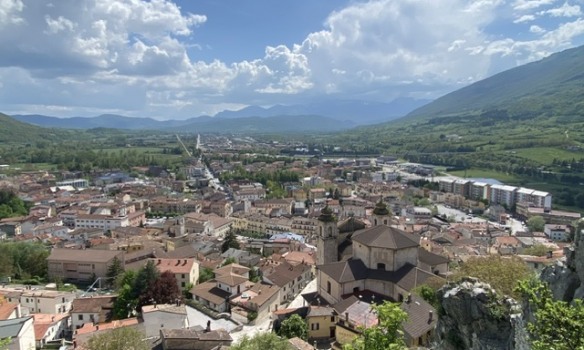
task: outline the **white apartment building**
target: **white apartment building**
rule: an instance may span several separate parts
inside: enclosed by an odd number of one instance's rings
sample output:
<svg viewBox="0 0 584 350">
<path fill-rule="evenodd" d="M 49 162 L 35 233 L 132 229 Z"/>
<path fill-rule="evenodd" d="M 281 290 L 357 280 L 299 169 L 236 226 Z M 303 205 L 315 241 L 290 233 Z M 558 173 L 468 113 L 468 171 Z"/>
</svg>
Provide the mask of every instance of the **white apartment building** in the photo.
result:
<svg viewBox="0 0 584 350">
<path fill-rule="evenodd" d="M 127 216 L 123 216 L 95 215 L 86 214 L 82 215 L 78 215 L 75 219 L 75 228 L 100 228 L 105 232 L 113 229 L 119 227 L 125 227 L 129 226 L 129 221 Z"/>
<path fill-rule="evenodd" d="M 64 292 L 48 290 L 36 290 L 14 291 L 10 291 L 6 290 L 7 294 L 7 298 L 9 302 L 19 302 L 23 309 L 28 309 L 30 313 L 60 314 L 69 312 L 72 307 L 72 303 L 76 296 L 74 292 Z M 0 289 L 0 292 L 4 293 L 4 289 Z"/>
<path fill-rule="evenodd" d="M 526 188 L 518 188 L 516 198 L 517 203 L 527 203 L 536 207 L 542 207 L 545 209 L 551 209 L 552 197 L 550 193 Z"/>
<path fill-rule="evenodd" d="M 515 198 L 517 187 L 504 185 L 491 185 L 491 191 L 489 201 L 492 204 L 497 204 L 506 205 L 510 207 L 515 204 Z"/>
</svg>

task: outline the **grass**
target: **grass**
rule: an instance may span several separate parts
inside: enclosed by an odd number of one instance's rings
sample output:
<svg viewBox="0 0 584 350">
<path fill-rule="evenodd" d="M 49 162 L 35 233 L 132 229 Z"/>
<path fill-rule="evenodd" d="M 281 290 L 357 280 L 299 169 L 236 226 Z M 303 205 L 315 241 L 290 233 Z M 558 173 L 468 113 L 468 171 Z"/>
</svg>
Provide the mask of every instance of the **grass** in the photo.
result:
<svg viewBox="0 0 584 350">
<path fill-rule="evenodd" d="M 551 164 L 554 159 L 571 161 L 574 157 L 577 161 L 584 156 L 584 152 L 578 152 L 570 151 L 558 148 L 546 147 L 534 147 L 532 148 L 517 149 L 510 151 L 514 154 L 520 157 L 529 159 L 538 162 L 542 164 Z"/>
<path fill-rule="evenodd" d="M 447 173 L 454 176 L 470 178 L 490 178 L 498 180 L 506 184 L 510 184 L 517 183 L 521 182 L 521 178 L 517 177 L 516 175 L 505 173 L 500 172 L 492 170 L 480 169 L 467 169 L 469 170 L 456 171 L 452 171 Z"/>
</svg>

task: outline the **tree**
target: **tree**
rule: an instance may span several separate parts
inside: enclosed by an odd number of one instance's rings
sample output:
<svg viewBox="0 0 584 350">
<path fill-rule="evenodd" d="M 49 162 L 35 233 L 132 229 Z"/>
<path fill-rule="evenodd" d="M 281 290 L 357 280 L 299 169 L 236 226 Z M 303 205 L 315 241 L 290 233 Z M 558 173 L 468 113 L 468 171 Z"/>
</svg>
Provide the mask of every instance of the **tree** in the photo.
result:
<svg viewBox="0 0 584 350">
<path fill-rule="evenodd" d="M 117 258 L 119 257 L 114 257 L 111 264 L 109 265 L 106 273 L 107 281 L 107 282 L 109 286 L 113 286 L 118 276 L 124 273 L 124 269 L 122 265 L 122 262 Z"/>
<path fill-rule="evenodd" d="M 4 350 L 8 349 L 8 345 L 9 346 L 11 342 L 11 338 L 9 337 L 5 338 L 1 338 L 0 341 L 0 350 Z"/>
<path fill-rule="evenodd" d="M 288 339 L 296 337 L 306 340 L 308 336 L 308 327 L 305 321 L 298 314 L 294 314 L 282 322 L 281 326 L 279 330 L 279 335 Z"/>
<path fill-rule="evenodd" d="M 92 336 L 84 347 L 86 350 L 117 350 L 121 349 L 130 350 L 148 350 L 152 347 L 144 340 L 145 335 L 134 328 L 128 327 L 120 327 L 113 330 Z"/>
<path fill-rule="evenodd" d="M 212 279 L 216 276 L 215 275 L 212 269 L 207 267 L 205 267 L 199 270 L 199 279 L 198 281 L 199 283 L 203 283 Z"/>
<path fill-rule="evenodd" d="M 495 255 L 484 257 L 475 257 L 466 261 L 454 275 L 454 280 L 459 280 L 463 277 L 469 276 L 477 278 L 483 282 L 490 284 L 495 290 L 506 295 L 517 297 L 515 290 L 517 282 L 526 278 L 530 275 L 531 271 L 522 259 L 515 257 L 503 257 Z"/>
<path fill-rule="evenodd" d="M 222 262 L 221 267 L 236 263 L 237 262 L 235 258 L 233 257 L 228 257 L 230 258 L 225 259 L 223 263 Z"/>
<path fill-rule="evenodd" d="M 367 328 L 363 328 L 361 334 L 349 344 L 347 344 L 342 348 L 345 350 L 402 350 L 406 348 L 402 327 L 403 322 L 407 319 L 407 313 L 401 309 L 399 303 L 384 302 L 383 304 L 371 306 L 377 314 L 379 322 L 377 325 Z"/>
<path fill-rule="evenodd" d="M 263 333 L 259 333 L 252 337 L 245 336 L 236 344 L 230 347 L 231 350 L 265 350 L 263 349 L 272 350 L 290 350 L 291 348 L 289 344 L 286 339 L 282 339 L 275 334 L 271 332 L 265 332 Z"/>
<path fill-rule="evenodd" d="M 533 277 L 519 282 L 517 290 L 524 299 L 534 311 L 534 321 L 528 324 L 527 327 L 531 337 L 531 348 L 535 350 L 545 350 L 550 349 L 561 350 L 584 349 L 584 304 L 581 299 L 575 299 L 572 304 L 562 301 L 553 300 L 552 294 L 548 286 L 538 279 Z"/>
<path fill-rule="evenodd" d="M 545 224 L 545 219 L 541 216 L 534 216 L 530 218 L 529 218 L 526 223 L 527 226 L 531 232 L 543 232 Z"/>
<path fill-rule="evenodd" d="M 150 285 L 152 283 L 158 278 L 160 274 L 152 260 L 149 260 L 146 264 L 138 273 L 132 286 L 132 296 L 137 299 L 145 292 Z M 139 303 L 139 306 L 146 305 Z"/>
<path fill-rule="evenodd" d="M 521 253 L 525 255 L 542 256 L 546 255 L 550 249 L 548 246 L 541 244 L 536 244 L 526 249 Z"/>
<path fill-rule="evenodd" d="M 175 275 L 170 271 L 165 271 L 156 278 L 153 282 L 149 284 L 146 290 L 139 298 L 139 305 L 146 305 L 155 302 L 161 304 L 174 303 L 178 300 L 182 300 L 182 294 L 177 282 Z"/>
<path fill-rule="evenodd" d="M 229 230 L 226 236 L 221 248 L 222 252 L 224 252 L 231 248 L 238 249 L 240 248 L 240 245 L 235 234 L 233 230 Z"/>
</svg>

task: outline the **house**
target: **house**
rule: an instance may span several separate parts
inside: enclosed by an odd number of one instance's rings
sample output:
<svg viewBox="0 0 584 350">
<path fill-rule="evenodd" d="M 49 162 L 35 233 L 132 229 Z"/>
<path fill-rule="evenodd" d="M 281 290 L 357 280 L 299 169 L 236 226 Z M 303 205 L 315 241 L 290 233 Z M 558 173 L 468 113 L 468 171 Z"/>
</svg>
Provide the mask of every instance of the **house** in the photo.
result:
<svg viewBox="0 0 584 350">
<path fill-rule="evenodd" d="M 546 224 L 544 227 L 544 232 L 547 237 L 554 241 L 566 241 L 568 240 L 570 235 L 570 231 L 567 225 Z"/>
<path fill-rule="evenodd" d="M 165 328 L 160 330 L 160 337 L 163 350 L 213 350 L 230 346 L 233 340 L 227 331 L 223 329 L 212 330 L 210 329 L 204 329 L 201 327 L 190 327 L 192 328 L 180 329 L 169 329 Z"/>
<path fill-rule="evenodd" d="M 308 327 L 308 338 L 311 340 L 317 340 L 334 338 L 335 336 L 336 323 L 337 319 L 335 311 L 331 306 L 311 306 L 307 315 L 306 320 Z"/>
<path fill-rule="evenodd" d="M 0 320 L 6 320 L 11 319 L 18 318 L 22 317 L 22 313 L 20 305 L 18 301 L 14 302 L 8 301 L 7 298 L 0 298 Z"/>
<path fill-rule="evenodd" d="M 35 339 L 37 348 L 44 348 L 47 343 L 55 340 L 64 338 L 69 329 L 69 320 L 70 316 L 66 313 L 61 314 L 34 314 L 34 327 Z"/>
<path fill-rule="evenodd" d="M 38 313 L 57 314 L 66 313 L 70 311 L 72 307 L 72 302 L 77 295 L 73 292 L 65 292 L 49 290 L 30 290 L 16 291 L 12 291 L 6 294 L 6 298 L 10 302 L 18 302 L 20 307 L 31 313 Z M 4 289 L 0 289 L 0 292 L 4 293 Z"/>
<path fill-rule="evenodd" d="M 155 304 L 153 305 L 146 305 L 142 307 L 142 316 L 144 320 L 144 327 L 146 331 L 146 337 L 152 337 L 159 336 L 161 330 L 168 329 L 181 329 L 189 327 L 187 312 L 184 305 L 176 304 L 165 304 L 159 305 Z"/>
<path fill-rule="evenodd" d="M 277 311 L 280 304 L 280 287 L 261 282 L 254 283 L 253 286 L 231 300 L 231 306 L 233 304 L 232 313 L 238 313 L 237 307 L 243 308 L 246 316 L 250 311 L 258 313 L 256 320 L 260 321 L 270 316 L 272 312 Z"/>
<path fill-rule="evenodd" d="M 293 265 L 285 261 L 276 266 L 261 266 L 262 276 L 262 280 L 266 283 L 276 285 L 281 288 L 280 293 L 280 304 L 283 304 L 284 302 L 293 300 L 312 279 L 312 267 L 305 263 L 303 264 Z"/>
<path fill-rule="evenodd" d="M 287 340 L 293 350 L 315 350 L 316 348 L 300 338 L 296 337 Z"/>
<path fill-rule="evenodd" d="M 97 296 L 93 297 L 89 297 L 74 299 L 71 312 L 71 325 L 74 330 L 81 327 L 86 323 L 99 324 L 111 321 L 113 317 L 113 309 L 116 296 Z"/>
<path fill-rule="evenodd" d="M 249 278 L 249 268 L 236 264 L 230 264 L 214 270 L 215 275 L 215 279 L 195 286 L 191 291 L 194 300 L 218 312 L 223 312 L 227 311 L 230 299 L 235 296 L 240 294 L 246 290 L 246 286 Z"/>
<path fill-rule="evenodd" d="M 248 251 L 241 250 L 234 248 L 229 248 L 228 250 L 221 254 L 221 258 L 226 259 L 234 259 L 236 263 L 244 266 L 251 267 L 257 266 L 260 262 L 261 256 L 252 253 Z"/>
<path fill-rule="evenodd" d="M 155 264 L 156 268 L 161 272 L 169 271 L 174 274 L 178 284 L 179 290 L 183 290 L 189 286 L 197 284 L 199 273 L 199 265 L 196 259 L 191 258 L 175 259 L 165 259 L 160 258 L 156 259 L 148 259 Z"/>
<path fill-rule="evenodd" d="M 0 339 L 10 338 L 10 342 L 6 349 L 9 350 L 28 350 L 35 349 L 35 340 L 34 323 L 32 315 L 27 317 L 17 318 L 0 321 Z"/>
<path fill-rule="evenodd" d="M 107 274 L 107 270 L 115 258 L 118 258 L 124 266 L 124 251 L 115 251 L 92 249 L 75 249 L 53 248 L 47 260 L 48 264 L 48 274 L 50 279 L 59 278 L 62 280 L 69 280 L 88 281 L 95 277 L 105 278 Z"/>
</svg>

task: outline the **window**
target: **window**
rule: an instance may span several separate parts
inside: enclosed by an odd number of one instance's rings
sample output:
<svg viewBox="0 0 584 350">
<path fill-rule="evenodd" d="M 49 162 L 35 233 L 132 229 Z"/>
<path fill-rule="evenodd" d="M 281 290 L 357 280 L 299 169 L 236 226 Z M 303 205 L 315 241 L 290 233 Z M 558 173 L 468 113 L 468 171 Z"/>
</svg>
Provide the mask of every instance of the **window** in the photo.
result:
<svg viewBox="0 0 584 350">
<path fill-rule="evenodd" d="M 353 289 L 353 293 L 358 293 L 359 291 L 359 287 L 354 287 Z"/>
<path fill-rule="evenodd" d="M 180 276 L 184 279 L 185 278 L 185 274 L 183 274 Z"/>
<path fill-rule="evenodd" d="M 385 263 L 377 263 L 377 269 L 381 270 L 385 270 L 386 266 L 385 267 Z"/>
<path fill-rule="evenodd" d="M 314 330 L 319 330 L 319 323 L 312 323 L 311 326 L 311 330 L 316 331 Z"/>
<path fill-rule="evenodd" d="M 181 287 L 185 288 L 184 287 L 186 286 L 186 283 L 185 282 L 181 282 Z"/>
<path fill-rule="evenodd" d="M 331 322 L 335 323 L 333 322 L 335 322 L 335 317 L 333 316 L 331 316 Z"/>
<path fill-rule="evenodd" d="M 81 314 L 79 315 L 78 316 L 78 320 L 83 320 L 83 315 Z"/>
</svg>

